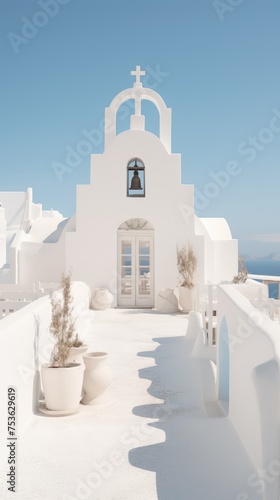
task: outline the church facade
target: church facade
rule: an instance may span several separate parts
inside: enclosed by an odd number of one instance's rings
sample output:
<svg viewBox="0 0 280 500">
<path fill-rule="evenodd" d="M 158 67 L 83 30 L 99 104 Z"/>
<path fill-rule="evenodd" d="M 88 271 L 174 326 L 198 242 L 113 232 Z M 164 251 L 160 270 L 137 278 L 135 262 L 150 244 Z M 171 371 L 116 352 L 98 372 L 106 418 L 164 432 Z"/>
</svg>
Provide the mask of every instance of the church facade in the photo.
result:
<svg viewBox="0 0 280 500">
<path fill-rule="evenodd" d="M 22 193 L 0 193 L 0 281 L 25 283 L 39 281 L 59 282 L 61 273 L 71 270 L 73 279 L 86 282 L 92 290 L 103 287 L 108 288 L 114 295 L 114 306 L 135 307 L 153 307 L 159 290 L 163 288 L 173 288 L 178 285 L 177 246 L 191 245 L 197 258 L 198 264 L 194 280 L 196 284 L 218 283 L 222 280 L 231 280 L 237 272 L 238 254 L 237 241 L 232 239 L 227 222 L 223 218 L 209 219 L 199 219 L 194 212 L 194 186 L 181 183 L 181 155 L 172 152 L 171 124 L 171 111 L 157 92 L 142 86 L 141 77 L 145 73 L 137 66 L 132 75 L 136 78 L 133 86 L 119 93 L 105 110 L 104 153 L 91 155 L 91 176 L 89 185 L 77 185 L 76 215 L 66 220 L 57 212 L 44 212 L 41 207 L 33 203 L 31 190 L 23 197 Z M 149 100 L 157 109 L 159 116 L 159 136 L 145 130 L 145 117 L 142 113 L 143 100 Z M 125 102 L 134 100 L 135 109 L 130 118 L 130 129 L 117 134 L 118 111 Z M 15 208 L 21 202 L 21 210 Z M 11 216 L 17 212 L 17 218 Z"/>
</svg>

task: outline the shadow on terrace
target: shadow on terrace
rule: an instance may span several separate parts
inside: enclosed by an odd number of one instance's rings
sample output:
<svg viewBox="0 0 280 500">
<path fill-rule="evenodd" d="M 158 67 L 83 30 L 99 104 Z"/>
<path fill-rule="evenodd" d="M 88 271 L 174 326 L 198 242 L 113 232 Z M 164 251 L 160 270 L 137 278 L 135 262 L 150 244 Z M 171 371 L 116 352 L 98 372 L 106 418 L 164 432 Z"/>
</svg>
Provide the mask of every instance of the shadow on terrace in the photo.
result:
<svg viewBox="0 0 280 500">
<path fill-rule="evenodd" d="M 166 438 L 165 442 L 137 448 L 130 451 L 129 456 L 130 462 L 133 466 L 156 473 L 158 500 L 222 500 L 229 499 L 236 500 L 240 494 L 248 491 L 250 499 L 261 498 L 254 495 L 254 491 L 249 491 L 247 481 L 253 470 L 250 460 L 228 418 L 208 418 L 203 409 L 203 386 L 210 383 L 213 391 L 214 380 L 209 361 L 196 359 L 191 356 L 193 341 L 183 337 L 152 339 L 160 345 L 152 352 L 139 352 L 137 356 L 154 357 L 156 365 L 139 370 L 139 377 L 152 381 L 148 392 L 155 397 L 164 400 L 163 403 L 138 406 L 133 409 L 133 413 L 138 416 L 159 419 L 154 423 L 148 424 L 164 431 Z"/>
</svg>

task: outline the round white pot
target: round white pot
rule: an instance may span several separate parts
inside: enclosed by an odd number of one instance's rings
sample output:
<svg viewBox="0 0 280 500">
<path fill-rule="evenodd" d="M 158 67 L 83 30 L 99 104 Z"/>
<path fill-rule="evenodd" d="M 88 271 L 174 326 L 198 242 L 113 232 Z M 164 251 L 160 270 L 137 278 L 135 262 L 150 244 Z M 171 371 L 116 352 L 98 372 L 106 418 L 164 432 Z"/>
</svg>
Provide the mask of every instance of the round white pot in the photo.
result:
<svg viewBox="0 0 280 500">
<path fill-rule="evenodd" d="M 77 363 L 83 365 L 84 365 L 83 354 L 88 350 L 88 346 L 87 345 L 83 345 L 79 347 L 71 347 L 69 353 L 67 360 L 67 363 Z"/>
<path fill-rule="evenodd" d="M 113 301 L 113 295 L 108 289 L 104 288 L 96 288 L 94 292 L 92 298 L 92 308 L 94 309 L 101 310 L 105 310 L 109 308 L 111 308 Z"/>
<path fill-rule="evenodd" d="M 41 370 L 42 382 L 45 399 L 46 409 L 48 410 L 61 411 L 71 411 L 78 407 L 81 399 L 81 395 L 83 380 L 84 366 L 80 364 L 69 364 L 64 368 L 58 368 L 52 367 L 48 364 L 42 365 Z"/>
<path fill-rule="evenodd" d="M 194 299 L 195 295 L 194 294 L 193 289 L 189 289 L 185 287 L 181 286 L 179 286 L 179 307 L 182 312 L 189 312 L 194 310 Z"/>
<path fill-rule="evenodd" d="M 111 368 L 107 364 L 107 358 L 108 354 L 103 352 L 91 352 L 83 356 L 85 365 L 84 379 L 83 384 L 83 397 L 81 403 L 91 405 L 107 402 L 107 397 L 104 393 L 112 381 L 113 377 Z"/>
<path fill-rule="evenodd" d="M 168 289 L 160 289 L 158 295 L 156 299 L 156 308 L 159 312 L 163 313 L 170 314 L 178 312 L 178 300 L 175 294 L 174 295 L 174 290 L 170 288 L 166 288 Z"/>
</svg>

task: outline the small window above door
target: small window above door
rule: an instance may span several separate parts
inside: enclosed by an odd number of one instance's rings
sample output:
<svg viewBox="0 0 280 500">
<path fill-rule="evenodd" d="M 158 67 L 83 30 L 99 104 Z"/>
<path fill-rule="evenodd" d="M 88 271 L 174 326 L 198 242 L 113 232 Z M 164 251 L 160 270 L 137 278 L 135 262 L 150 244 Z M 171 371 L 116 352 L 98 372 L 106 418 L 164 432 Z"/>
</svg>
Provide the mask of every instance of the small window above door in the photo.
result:
<svg viewBox="0 0 280 500">
<path fill-rule="evenodd" d="M 142 161 L 137 158 L 135 158 L 129 162 L 127 168 L 127 197 L 145 197 L 145 167 Z"/>
</svg>

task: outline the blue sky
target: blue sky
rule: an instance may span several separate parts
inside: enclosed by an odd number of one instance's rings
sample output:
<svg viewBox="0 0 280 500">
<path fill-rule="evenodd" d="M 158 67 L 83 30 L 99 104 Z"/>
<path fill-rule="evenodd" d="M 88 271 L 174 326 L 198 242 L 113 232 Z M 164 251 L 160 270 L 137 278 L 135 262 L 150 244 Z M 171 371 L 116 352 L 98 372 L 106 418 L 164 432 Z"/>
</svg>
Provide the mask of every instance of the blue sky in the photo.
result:
<svg viewBox="0 0 280 500">
<path fill-rule="evenodd" d="M 103 152 L 102 120 L 105 108 L 116 94 L 134 83 L 130 71 L 140 64 L 150 76 L 146 86 L 152 85 L 173 111 L 173 153 L 182 153 L 182 181 L 196 185 L 196 213 L 202 217 L 224 217 L 228 220 L 234 237 L 239 239 L 240 252 L 261 255 L 280 250 L 280 174 L 280 36 L 279 32 L 280 0 L 143 0 L 139 3 L 132 0 L 40 0 L 36 1 L 2 0 L 0 21 L 1 39 L 0 49 L 2 90 L 1 97 L 2 130 L 0 191 L 26 190 L 29 186 L 33 188 L 35 202 L 42 203 L 45 209 L 56 208 L 68 217 L 75 212 L 76 185 L 89 182 L 90 154 Z M 56 162 L 66 165 L 66 151 L 76 151 L 84 137 L 84 132 L 95 129 L 95 143 L 87 154 L 76 156 L 76 165 L 58 178 L 54 168 Z M 156 118 L 153 110 L 147 105 L 146 112 L 151 113 L 149 128 L 155 130 Z M 125 120 L 119 128 L 125 127 Z"/>
</svg>

